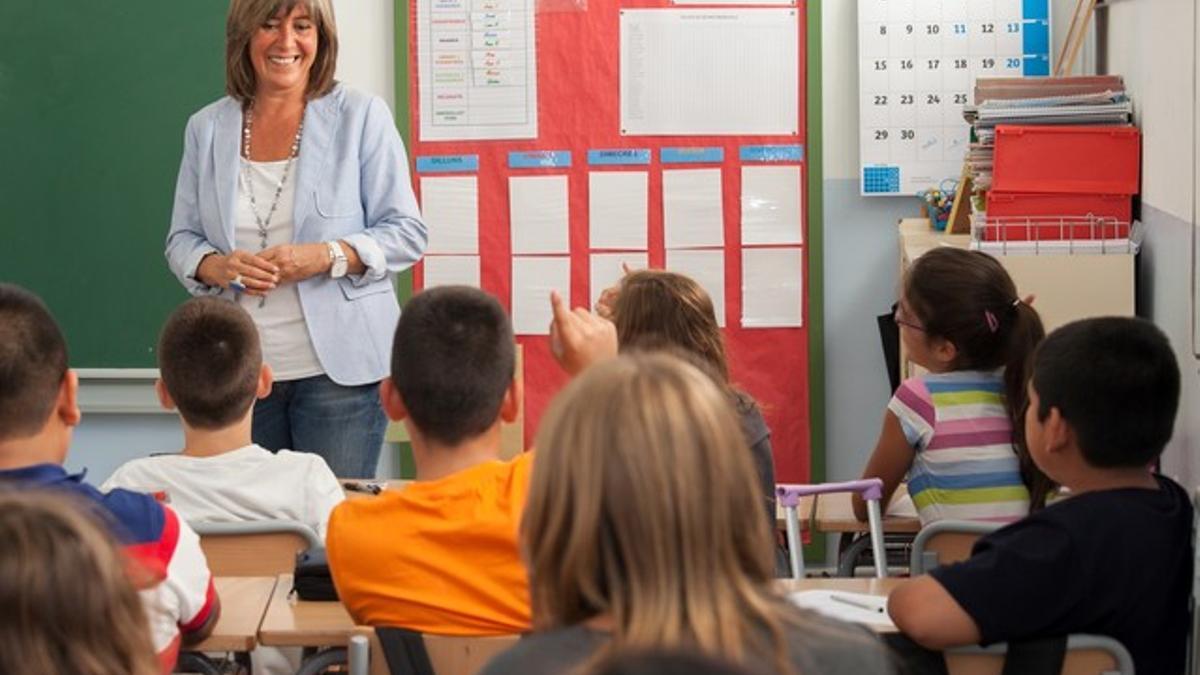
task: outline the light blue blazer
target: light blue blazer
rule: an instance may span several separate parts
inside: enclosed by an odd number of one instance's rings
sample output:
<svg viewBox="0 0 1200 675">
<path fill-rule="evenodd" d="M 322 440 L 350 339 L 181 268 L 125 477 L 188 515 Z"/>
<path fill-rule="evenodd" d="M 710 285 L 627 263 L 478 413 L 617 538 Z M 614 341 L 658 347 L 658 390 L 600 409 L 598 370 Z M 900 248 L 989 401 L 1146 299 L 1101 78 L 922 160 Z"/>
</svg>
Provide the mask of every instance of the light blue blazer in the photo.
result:
<svg viewBox="0 0 1200 675">
<path fill-rule="evenodd" d="M 393 275 L 416 264 L 427 246 L 427 233 L 412 190 L 406 153 L 387 105 L 380 98 L 368 96 L 338 84 L 327 96 L 309 102 L 304 114 L 304 129 L 295 173 L 294 244 L 341 240 L 354 247 L 367 268 L 364 274 L 333 279 L 323 274 L 298 282 L 299 297 L 314 349 L 327 375 L 341 385 L 358 385 L 377 381 L 388 375 L 393 335 L 400 312 L 393 285 Z M 210 252 L 229 253 L 235 245 L 234 220 L 242 116 L 240 103 L 227 96 L 201 109 L 189 119 L 165 253 L 169 266 L 186 289 L 194 295 L 233 293 L 201 283 L 194 275 L 202 258 Z"/>
</svg>

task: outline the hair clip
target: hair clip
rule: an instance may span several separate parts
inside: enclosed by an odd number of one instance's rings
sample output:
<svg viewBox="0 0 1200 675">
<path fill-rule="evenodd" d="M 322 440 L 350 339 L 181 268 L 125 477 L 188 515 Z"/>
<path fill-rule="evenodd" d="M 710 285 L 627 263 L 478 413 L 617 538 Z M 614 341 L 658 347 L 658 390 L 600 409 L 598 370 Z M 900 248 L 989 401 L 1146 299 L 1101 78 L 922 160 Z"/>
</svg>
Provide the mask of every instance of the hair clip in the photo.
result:
<svg viewBox="0 0 1200 675">
<path fill-rule="evenodd" d="M 994 333 L 998 330 L 999 322 L 994 313 L 990 310 L 985 310 L 984 313 L 985 319 L 990 330 L 990 332 Z"/>
<path fill-rule="evenodd" d="M 1022 301 L 1020 297 L 1018 297 L 1012 301 L 1011 305 L 1012 307 L 1016 307 L 1021 304 Z"/>
</svg>

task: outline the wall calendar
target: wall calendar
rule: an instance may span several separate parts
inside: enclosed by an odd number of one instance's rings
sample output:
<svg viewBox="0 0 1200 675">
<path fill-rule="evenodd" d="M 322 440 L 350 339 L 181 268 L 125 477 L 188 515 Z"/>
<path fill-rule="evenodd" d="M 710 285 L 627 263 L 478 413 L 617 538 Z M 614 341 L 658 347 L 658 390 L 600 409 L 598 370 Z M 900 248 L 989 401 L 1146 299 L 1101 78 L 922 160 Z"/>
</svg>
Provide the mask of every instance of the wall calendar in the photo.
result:
<svg viewBox="0 0 1200 675">
<path fill-rule="evenodd" d="M 866 195 L 908 195 L 958 179 L 969 142 L 969 128 L 963 117 L 963 106 L 971 102 L 976 77 L 1044 76 L 1050 74 L 1050 0 L 859 0 L 859 50 L 861 194 Z"/>
</svg>

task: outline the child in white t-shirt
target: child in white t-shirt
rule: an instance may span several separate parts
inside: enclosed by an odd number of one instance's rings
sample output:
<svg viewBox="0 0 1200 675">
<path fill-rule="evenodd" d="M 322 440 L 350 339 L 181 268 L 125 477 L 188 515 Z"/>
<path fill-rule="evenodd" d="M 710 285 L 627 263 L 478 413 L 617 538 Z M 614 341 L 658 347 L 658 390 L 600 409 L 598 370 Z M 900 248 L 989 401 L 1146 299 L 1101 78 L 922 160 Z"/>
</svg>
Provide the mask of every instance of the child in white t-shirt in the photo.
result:
<svg viewBox="0 0 1200 675">
<path fill-rule="evenodd" d="M 104 490 L 119 487 L 152 493 L 168 503 L 188 522 L 213 521 L 296 520 L 309 526 L 323 539 L 331 509 L 344 499 L 343 491 L 325 461 L 319 455 L 284 450 L 274 454 L 251 442 L 251 421 L 254 400 L 271 392 L 271 370 L 262 361 L 258 332 L 248 314 L 236 304 L 210 296 L 187 301 L 168 318 L 158 342 L 160 377 L 155 388 L 162 406 L 180 411 L 184 432 L 184 446 L 181 453 L 136 459 L 120 467 L 104 485 Z"/>
<path fill-rule="evenodd" d="M 269 394 L 272 383 L 271 370 L 263 362 L 257 329 L 246 311 L 233 302 L 215 297 L 200 297 L 185 302 L 168 319 L 157 343 L 160 378 L 156 383 L 156 392 L 164 409 L 179 409 L 184 432 L 184 447 L 180 453 L 136 459 L 121 466 L 105 483 L 102 489 L 124 488 L 153 494 L 170 505 L 185 521 L 231 522 L 267 520 L 295 520 L 310 526 L 323 540 L 331 510 L 344 499 L 344 493 L 326 462 L 319 455 L 285 450 L 273 453 L 251 442 L 251 422 L 254 401 Z M 252 656 L 255 674 L 293 672 L 299 657 L 260 647 Z"/>
</svg>

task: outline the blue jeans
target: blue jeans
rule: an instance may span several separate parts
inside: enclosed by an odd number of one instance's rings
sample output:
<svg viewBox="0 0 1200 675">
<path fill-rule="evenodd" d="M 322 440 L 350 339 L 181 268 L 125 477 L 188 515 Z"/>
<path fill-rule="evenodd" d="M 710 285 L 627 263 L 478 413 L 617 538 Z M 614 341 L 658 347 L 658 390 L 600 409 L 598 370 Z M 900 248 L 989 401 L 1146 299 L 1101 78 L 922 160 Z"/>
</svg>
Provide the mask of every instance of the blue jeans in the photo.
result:
<svg viewBox="0 0 1200 675">
<path fill-rule="evenodd" d="M 274 383 L 271 395 L 255 403 L 252 424 L 252 437 L 254 442 L 273 452 L 282 449 L 311 452 L 323 457 L 337 477 L 371 478 L 375 476 L 386 426 L 386 418 L 381 406 L 377 384 L 354 386 L 338 385 L 325 375 Z"/>
</svg>

